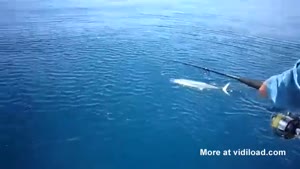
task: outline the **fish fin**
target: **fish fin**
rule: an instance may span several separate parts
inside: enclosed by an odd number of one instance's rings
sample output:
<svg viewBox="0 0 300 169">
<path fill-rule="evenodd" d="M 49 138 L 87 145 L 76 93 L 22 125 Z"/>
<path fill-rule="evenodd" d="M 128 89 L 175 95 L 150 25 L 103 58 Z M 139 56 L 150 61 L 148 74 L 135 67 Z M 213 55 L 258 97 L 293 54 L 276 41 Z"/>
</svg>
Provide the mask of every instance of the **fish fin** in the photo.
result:
<svg viewBox="0 0 300 169">
<path fill-rule="evenodd" d="M 229 94 L 227 89 L 230 84 L 231 83 L 227 83 L 222 89 L 225 94 L 229 95 L 231 94 Z"/>
</svg>

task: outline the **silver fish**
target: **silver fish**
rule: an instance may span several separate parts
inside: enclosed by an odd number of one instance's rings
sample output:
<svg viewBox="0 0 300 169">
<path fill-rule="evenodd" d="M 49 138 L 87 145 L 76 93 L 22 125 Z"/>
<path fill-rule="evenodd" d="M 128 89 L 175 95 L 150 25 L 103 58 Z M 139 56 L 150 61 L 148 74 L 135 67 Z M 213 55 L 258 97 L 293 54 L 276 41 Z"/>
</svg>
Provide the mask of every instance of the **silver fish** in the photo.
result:
<svg viewBox="0 0 300 169">
<path fill-rule="evenodd" d="M 171 82 L 179 85 L 188 87 L 195 88 L 200 90 L 207 89 L 222 89 L 225 94 L 229 95 L 228 91 L 227 89 L 230 83 L 227 83 L 224 87 L 220 88 L 203 82 L 191 80 L 185 79 L 170 79 Z"/>
</svg>

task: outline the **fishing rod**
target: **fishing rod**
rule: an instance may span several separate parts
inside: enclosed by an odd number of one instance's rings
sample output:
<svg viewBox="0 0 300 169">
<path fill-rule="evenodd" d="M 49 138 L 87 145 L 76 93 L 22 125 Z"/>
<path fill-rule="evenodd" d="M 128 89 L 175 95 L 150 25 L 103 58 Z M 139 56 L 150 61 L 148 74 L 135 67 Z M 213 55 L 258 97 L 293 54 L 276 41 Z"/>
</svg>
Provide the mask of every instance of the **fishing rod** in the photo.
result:
<svg viewBox="0 0 300 169">
<path fill-rule="evenodd" d="M 278 113 L 278 114 L 273 115 L 271 121 L 271 126 L 275 134 L 284 138 L 285 139 L 287 139 L 300 138 L 300 116 L 289 113 L 287 114 Z M 228 74 L 217 71 L 204 67 L 188 63 L 173 60 L 173 63 L 174 62 L 200 69 L 220 75 L 236 80 L 251 87 L 255 89 L 259 89 L 263 83 L 262 81 L 251 79 L 241 77 Z"/>
<path fill-rule="evenodd" d="M 192 64 L 179 61 L 173 60 L 172 60 L 173 62 L 178 63 L 189 66 L 199 69 L 206 70 L 204 71 L 212 72 L 216 74 L 230 78 L 238 81 L 242 83 L 247 85 L 248 86 L 258 90 L 260 88 L 263 83 L 262 81 L 246 78 L 232 75 L 224 73 L 217 71 L 204 67 Z"/>
</svg>

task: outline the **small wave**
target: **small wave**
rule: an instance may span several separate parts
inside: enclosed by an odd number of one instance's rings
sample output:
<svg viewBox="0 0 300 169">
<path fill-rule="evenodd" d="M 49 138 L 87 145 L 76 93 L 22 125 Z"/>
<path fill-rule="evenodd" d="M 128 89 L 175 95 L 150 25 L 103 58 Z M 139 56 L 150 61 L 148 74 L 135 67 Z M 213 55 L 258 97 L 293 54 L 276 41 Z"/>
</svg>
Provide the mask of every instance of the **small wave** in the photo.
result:
<svg viewBox="0 0 300 169">
<path fill-rule="evenodd" d="M 65 140 L 69 142 L 76 141 L 80 140 L 80 137 L 72 137 Z"/>
</svg>

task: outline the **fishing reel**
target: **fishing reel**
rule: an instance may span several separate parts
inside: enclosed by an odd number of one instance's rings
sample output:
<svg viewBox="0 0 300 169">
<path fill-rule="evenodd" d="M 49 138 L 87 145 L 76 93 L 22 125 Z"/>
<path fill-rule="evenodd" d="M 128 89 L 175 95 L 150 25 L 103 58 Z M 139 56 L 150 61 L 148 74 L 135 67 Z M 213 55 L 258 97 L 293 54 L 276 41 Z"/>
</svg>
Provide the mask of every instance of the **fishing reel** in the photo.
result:
<svg viewBox="0 0 300 169">
<path fill-rule="evenodd" d="M 285 139 L 300 138 L 300 116 L 296 116 L 289 113 L 285 115 L 285 114 L 278 113 L 278 114 L 273 115 L 271 121 L 271 125 L 273 129 L 274 132 L 279 136 L 284 138 Z"/>
</svg>

